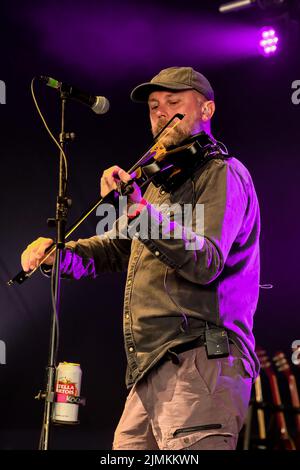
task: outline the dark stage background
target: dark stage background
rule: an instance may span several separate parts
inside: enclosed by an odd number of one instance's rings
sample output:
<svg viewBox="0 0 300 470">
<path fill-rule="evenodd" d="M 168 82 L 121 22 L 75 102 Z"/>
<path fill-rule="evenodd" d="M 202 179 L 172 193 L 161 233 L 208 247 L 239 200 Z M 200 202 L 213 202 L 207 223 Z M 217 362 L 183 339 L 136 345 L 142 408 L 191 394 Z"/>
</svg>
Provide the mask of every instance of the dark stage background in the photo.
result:
<svg viewBox="0 0 300 470">
<path fill-rule="evenodd" d="M 111 103 L 110 112 L 99 117 L 87 108 L 75 102 L 68 103 L 67 130 L 76 132 L 76 140 L 69 148 L 69 194 L 74 201 L 68 217 L 71 223 L 98 195 L 100 174 L 113 163 L 128 168 L 151 142 L 146 106 L 131 103 L 128 95 L 134 86 L 149 79 L 161 69 L 173 65 L 191 65 L 208 76 L 215 90 L 217 110 L 213 125 L 214 135 L 226 143 L 231 153 L 243 161 L 252 174 L 260 201 L 262 220 L 261 247 L 261 284 L 273 284 L 273 290 L 261 290 L 255 321 L 256 340 L 271 354 L 282 348 L 290 359 L 292 341 L 300 339 L 299 294 L 299 254 L 300 106 L 292 104 L 292 82 L 300 78 L 299 32 L 294 24 L 280 18 L 282 52 L 275 57 L 266 59 L 256 52 L 256 30 L 271 22 L 267 15 L 254 9 L 230 15 L 218 14 L 218 1 L 96 1 L 46 1 L 1 3 L 1 79 L 6 83 L 6 104 L 0 106 L 1 138 L 0 142 L 2 175 L 1 181 L 0 284 L 0 339 L 6 344 L 6 364 L 0 364 L 0 449 L 37 449 L 43 405 L 33 399 L 42 386 L 47 359 L 51 311 L 49 281 L 38 273 L 21 286 L 8 287 L 5 282 L 20 270 L 20 253 L 37 236 L 51 236 L 53 232 L 46 225 L 46 219 L 54 214 L 57 185 L 58 153 L 39 119 L 30 95 L 30 81 L 34 75 L 49 75 L 96 94 L 107 96 Z M 95 281 L 63 282 L 59 360 L 80 362 L 83 372 L 82 394 L 87 397 L 87 406 L 80 410 L 80 426 L 72 428 L 54 428 L 50 447 L 57 449 L 109 449 L 127 392 L 124 385 L 125 363 L 122 334 L 122 300 L 125 274 L 104 274 Z M 37 84 L 36 91 L 42 109 L 56 134 L 59 129 L 59 98 L 55 91 Z M 76 233 L 75 239 L 94 235 L 98 218 L 93 214 Z"/>
</svg>

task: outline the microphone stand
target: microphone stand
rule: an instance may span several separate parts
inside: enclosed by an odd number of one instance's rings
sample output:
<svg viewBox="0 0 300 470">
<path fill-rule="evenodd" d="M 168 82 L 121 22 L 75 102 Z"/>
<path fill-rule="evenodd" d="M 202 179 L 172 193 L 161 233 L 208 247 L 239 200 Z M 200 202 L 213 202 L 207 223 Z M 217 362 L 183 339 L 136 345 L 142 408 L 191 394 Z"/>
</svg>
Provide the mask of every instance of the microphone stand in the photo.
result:
<svg viewBox="0 0 300 470">
<path fill-rule="evenodd" d="M 45 400 L 44 409 L 43 421 L 39 446 L 39 450 L 48 450 L 49 444 L 52 407 L 55 400 L 55 379 L 56 363 L 58 348 L 58 325 L 60 309 L 60 279 L 62 252 L 65 245 L 65 233 L 68 209 L 71 204 L 71 200 L 66 197 L 67 176 L 66 169 L 66 163 L 63 153 L 65 149 L 67 141 L 74 138 L 74 134 L 70 133 L 65 133 L 65 115 L 67 96 L 66 92 L 61 92 L 60 96 L 61 100 L 61 132 L 59 138 L 61 148 L 59 164 L 59 180 L 58 193 L 56 205 L 56 215 L 55 219 L 48 219 L 48 225 L 56 228 L 56 255 L 53 272 L 51 279 L 51 293 L 53 310 L 51 324 L 50 339 L 47 372 L 46 390 L 44 393 L 40 392 L 36 398 Z"/>
</svg>

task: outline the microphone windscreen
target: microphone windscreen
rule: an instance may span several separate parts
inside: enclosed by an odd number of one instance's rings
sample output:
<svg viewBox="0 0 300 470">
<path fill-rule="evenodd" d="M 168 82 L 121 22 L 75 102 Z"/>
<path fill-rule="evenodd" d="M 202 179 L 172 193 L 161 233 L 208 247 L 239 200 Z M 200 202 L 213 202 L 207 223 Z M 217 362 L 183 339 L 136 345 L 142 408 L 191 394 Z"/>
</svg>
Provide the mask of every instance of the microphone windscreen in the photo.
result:
<svg viewBox="0 0 300 470">
<path fill-rule="evenodd" d="M 109 110 L 110 106 L 109 100 L 106 97 L 102 96 L 97 96 L 94 105 L 92 106 L 92 110 L 97 114 L 104 114 Z"/>
</svg>

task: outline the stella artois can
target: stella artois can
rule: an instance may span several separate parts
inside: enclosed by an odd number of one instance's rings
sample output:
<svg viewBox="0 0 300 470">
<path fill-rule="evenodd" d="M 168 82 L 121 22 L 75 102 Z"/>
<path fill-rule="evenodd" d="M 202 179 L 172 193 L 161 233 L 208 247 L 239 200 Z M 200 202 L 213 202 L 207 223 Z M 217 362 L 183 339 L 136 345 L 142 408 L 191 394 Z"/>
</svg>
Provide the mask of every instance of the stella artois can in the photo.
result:
<svg viewBox="0 0 300 470">
<path fill-rule="evenodd" d="M 81 382 L 82 370 L 81 372 L 80 364 L 63 362 L 59 364 L 56 369 L 55 392 L 55 402 L 53 406 L 52 420 L 57 423 L 74 424 L 78 424 L 78 409 L 79 405 L 78 401 L 80 396 Z"/>
</svg>

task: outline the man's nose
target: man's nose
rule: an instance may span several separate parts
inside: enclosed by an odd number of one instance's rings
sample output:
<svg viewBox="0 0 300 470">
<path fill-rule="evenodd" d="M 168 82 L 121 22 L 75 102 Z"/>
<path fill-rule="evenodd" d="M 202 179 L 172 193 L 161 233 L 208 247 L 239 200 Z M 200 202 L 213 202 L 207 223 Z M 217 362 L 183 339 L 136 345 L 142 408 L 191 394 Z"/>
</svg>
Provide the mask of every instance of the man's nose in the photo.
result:
<svg viewBox="0 0 300 470">
<path fill-rule="evenodd" d="M 157 110 L 157 113 L 156 114 L 158 118 L 168 117 L 168 115 L 167 108 L 164 106 L 162 105 L 161 104 Z"/>
</svg>

